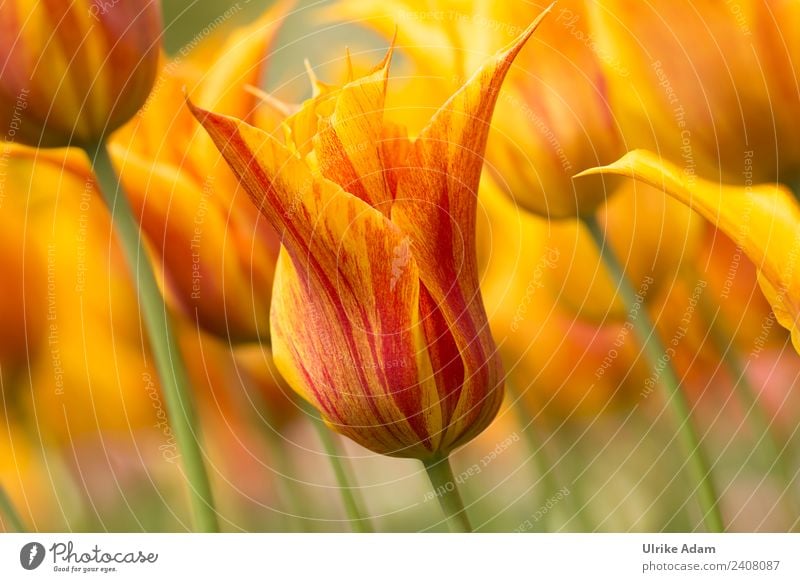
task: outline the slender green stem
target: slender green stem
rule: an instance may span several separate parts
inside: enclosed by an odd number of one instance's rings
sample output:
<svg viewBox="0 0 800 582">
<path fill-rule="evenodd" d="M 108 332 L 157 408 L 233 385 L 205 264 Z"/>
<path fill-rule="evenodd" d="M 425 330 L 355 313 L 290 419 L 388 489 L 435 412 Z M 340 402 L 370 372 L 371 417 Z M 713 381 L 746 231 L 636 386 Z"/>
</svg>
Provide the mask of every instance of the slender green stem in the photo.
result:
<svg viewBox="0 0 800 582">
<path fill-rule="evenodd" d="M 524 435 L 525 441 L 537 472 L 541 479 L 543 486 L 540 490 L 539 500 L 543 506 L 551 496 L 561 489 L 556 480 L 555 465 L 548 456 L 543 444 L 540 440 L 526 405 L 523 397 L 512 382 L 506 377 L 506 388 L 513 401 L 512 408 L 518 424 Z M 573 483 L 572 490 L 575 509 L 575 515 L 583 531 L 591 531 L 591 525 L 587 522 L 584 509 L 585 505 L 580 496 L 573 491 L 579 488 Z M 546 512 L 541 519 L 544 531 L 551 531 L 551 512 Z"/>
<path fill-rule="evenodd" d="M 201 448 L 201 434 L 184 364 L 171 326 L 167 309 L 144 249 L 140 231 L 111 160 L 105 142 L 86 150 L 92 163 L 100 189 L 111 213 L 116 232 L 135 283 L 146 329 L 158 371 L 171 425 L 183 458 L 183 464 L 190 491 L 190 496 L 196 530 L 206 532 L 218 532 L 218 523 L 211 490 Z"/>
<path fill-rule="evenodd" d="M 335 440 L 335 436 L 322 420 L 316 410 L 304 402 L 304 408 L 308 411 L 333 470 L 338 484 L 341 497 L 348 518 L 354 531 L 360 533 L 372 533 L 374 530 L 370 521 L 361 511 L 359 502 L 356 497 L 355 490 L 351 482 L 349 473 L 342 460 L 342 454 Z"/>
<path fill-rule="evenodd" d="M 678 435 L 687 456 L 688 467 L 696 484 L 696 494 L 703 512 L 703 519 L 708 530 L 712 532 L 724 532 L 724 524 L 720 509 L 718 497 L 713 481 L 709 463 L 692 422 L 689 404 L 680 386 L 679 380 L 671 364 L 664 361 L 667 351 L 659 338 L 657 330 L 644 309 L 639 309 L 636 317 L 630 320 L 636 334 L 643 343 L 645 356 L 652 370 L 661 369 L 660 380 L 666 392 L 666 399 L 678 424 Z M 617 287 L 617 291 L 630 312 L 637 303 L 636 292 L 607 241 L 603 232 L 594 216 L 584 217 L 584 221 L 599 248 L 602 259 Z"/>
<path fill-rule="evenodd" d="M 19 533 L 27 533 L 27 529 L 22 520 L 5 488 L 0 483 L 0 513 L 6 516 L 8 522 L 15 531 Z"/>
<path fill-rule="evenodd" d="M 448 456 L 438 455 L 428 460 L 422 461 L 446 519 L 450 531 L 454 533 L 465 533 L 472 532 L 472 528 L 457 485 Z"/>
</svg>

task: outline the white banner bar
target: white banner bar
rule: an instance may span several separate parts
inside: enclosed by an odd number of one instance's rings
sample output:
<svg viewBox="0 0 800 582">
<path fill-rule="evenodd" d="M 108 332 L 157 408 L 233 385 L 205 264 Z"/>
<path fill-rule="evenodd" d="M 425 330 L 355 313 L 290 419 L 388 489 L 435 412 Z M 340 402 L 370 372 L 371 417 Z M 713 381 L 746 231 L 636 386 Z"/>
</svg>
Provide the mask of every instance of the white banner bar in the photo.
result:
<svg viewBox="0 0 800 582">
<path fill-rule="evenodd" d="M 394 581 L 527 580 L 555 581 L 562 580 L 683 580 L 800 581 L 800 536 L 793 534 L 481 534 L 466 535 L 420 534 L 333 535 L 329 534 L 5 534 L 0 536 L 0 580 L 21 581 L 60 580 L 154 581 L 176 576 L 175 580 L 220 580 L 232 582 L 256 580 Z"/>
</svg>

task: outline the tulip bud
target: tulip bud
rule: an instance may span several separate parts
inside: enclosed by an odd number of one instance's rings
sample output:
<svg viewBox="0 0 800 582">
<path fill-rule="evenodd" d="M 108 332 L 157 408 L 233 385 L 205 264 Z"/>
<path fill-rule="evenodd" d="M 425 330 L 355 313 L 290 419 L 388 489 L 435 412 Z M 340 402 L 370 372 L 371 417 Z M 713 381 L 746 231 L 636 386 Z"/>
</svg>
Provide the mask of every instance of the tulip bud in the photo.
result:
<svg viewBox="0 0 800 582">
<path fill-rule="evenodd" d="M 5 58 L 0 70 L 0 126 L 10 141 L 40 147 L 89 146 L 98 142 L 125 123 L 144 103 L 153 85 L 158 63 L 161 28 L 159 3 L 155 0 L 134 1 L 70 0 L 10 0 L 0 4 L 0 53 Z"/>
<path fill-rule="evenodd" d="M 383 119 L 390 55 L 369 74 L 337 88 L 325 88 L 286 121 L 282 140 L 234 118 L 192 108 L 264 216 L 282 235 L 283 246 L 276 271 L 271 311 L 271 339 L 276 366 L 292 388 L 317 407 L 330 427 L 381 454 L 427 460 L 447 453 L 480 433 L 494 419 L 502 399 L 502 368 L 480 295 L 475 238 L 478 186 L 490 122 L 500 86 L 514 58 L 535 28 L 531 26 L 510 48 L 491 59 L 438 111 L 414 142 L 407 139 L 405 129 Z"/>
<path fill-rule="evenodd" d="M 731 2 L 684 0 L 650 3 L 633 0 L 604 0 L 590 3 L 597 50 L 609 57 L 604 67 L 609 79 L 610 101 L 626 137 L 628 149 L 649 149 L 680 165 L 687 175 L 720 179 L 725 182 L 743 184 L 771 181 L 795 182 L 800 174 L 800 143 L 796 138 L 796 123 L 800 110 L 796 81 L 798 64 L 796 24 L 800 13 L 797 3 L 750 0 Z"/>
</svg>

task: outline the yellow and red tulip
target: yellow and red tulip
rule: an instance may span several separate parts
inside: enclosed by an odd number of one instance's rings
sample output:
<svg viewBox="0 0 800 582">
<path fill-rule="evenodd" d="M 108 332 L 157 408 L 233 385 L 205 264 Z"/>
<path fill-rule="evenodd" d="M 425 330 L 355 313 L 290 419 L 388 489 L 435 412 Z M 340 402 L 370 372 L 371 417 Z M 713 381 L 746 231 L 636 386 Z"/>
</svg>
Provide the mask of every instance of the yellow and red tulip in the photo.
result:
<svg viewBox="0 0 800 582">
<path fill-rule="evenodd" d="M 12 142 L 43 147 L 61 147 L 70 145 L 91 146 L 124 124 L 146 102 L 157 72 L 161 31 L 160 7 L 157 0 L 106 3 L 95 0 L 10 0 L 0 4 L 0 52 L 3 56 L 3 65 L 0 69 L 0 124 Z"/>
<path fill-rule="evenodd" d="M 502 80 L 535 24 L 509 48 L 492 59 L 441 108 L 414 141 L 408 141 L 404 128 L 383 119 L 391 52 L 371 73 L 340 86 L 325 89 L 286 120 L 283 140 L 237 119 L 192 108 L 262 213 L 284 237 L 273 293 L 271 316 L 272 347 L 277 367 L 293 389 L 317 407 L 332 428 L 378 453 L 424 459 L 447 453 L 480 432 L 493 420 L 502 399 L 502 369 L 481 299 L 475 245 L 477 190 L 491 117 Z"/>
</svg>

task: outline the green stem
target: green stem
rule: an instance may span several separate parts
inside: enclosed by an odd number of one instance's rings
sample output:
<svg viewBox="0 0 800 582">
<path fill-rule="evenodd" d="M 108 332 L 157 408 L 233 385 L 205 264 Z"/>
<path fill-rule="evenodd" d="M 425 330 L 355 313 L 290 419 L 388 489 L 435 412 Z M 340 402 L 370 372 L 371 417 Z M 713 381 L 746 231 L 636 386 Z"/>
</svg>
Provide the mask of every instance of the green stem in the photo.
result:
<svg viewBox="0 0 800 582">
<path fill-rule="evenodd" d="M 24 524 L 12 501 L 4 487 L 0 483 L 0 514 L 5 515 L 9 523 L 14 530 L 19 533 L 27 533 L 27 529 Z"/>
<path fill-rule="evenodd" d="M 703 519 L 708 530 L 712 532 L 724 532 L 724 525 L 709 463 L 692 422 L 689 403 L 680 387 L 680 382 L 671 364 L 663 365 L 663 358 L 667 352 L 659 337 L 656 329 L 645 309 L 639 309 L 636 317 L 631 317 L 631 323 L 636 334 L 642 342 L 646 359 L 653 370 L 663 367 L 660 378 L 661 383 L 666 391 L 667 402 L 678 424 L 678 435 L 684 449 L 691 474 L 696 483 L 696 494 L 703 512 Z M 604 233 L 594 216 L 587 216 L 583 219 L 596 243 L 604 263 L 617 287 L 618 292 L 630 313 L 637 304 L 636 292 L 625 274 L 624 270 L 607 241 Z"/>
<path fill-rule="evenodd" d="M 543 443 L 541 443 L 522 395 L 510 380 L 506 378 L 506 389 L 513 402 L 512 408 L 520 429 L 524 434 L 525 441 L 537 472 L 543 483 L 542 494 L 538 496 L 542 506 L 561 488 L 556 480 L 555 465 L 548 456 Z M 573 496 L 575 508 L 575 515 L 583 531 L 592 531 L 587 521 L 581 496 L 574 491 L 579 488 L 573 483 Z M 551 512 L 546 512 L 541 519 L 544 531 L 551 531 Z"/>
<path fill-rule="evenodd" d="M 304 402 L 304 408 L 308 411 L 335 475 L 344 507 L 349 520 L 354 531 L 360 533 L 370 533 L 374 532 L 371 522 L 362 512 L 347 470 L 342 460 L 341 452 L 335 441 L 335 436 L 332 432 L 324 423 L 315 409 L 311 409 L 310 405 Z"/>
<path fill-rule="evenodd" d="M 422 461 L 446 519 L 450 531 L 454 533 L 465 533 L 472 532 L 472 528 L 450 465 L 449 457 L 438 455 L 428 460 Z"/>
<path fill-rule="evenodd" d="M 190 497 L 196 529 L 203 532 L 216 532 L 219 528 L 210 485 L 200 445 L 201 439 L 200 430 L 184 364 L 174 335 L 172 331 L 166 306 L 158 286 L 143 245 L 140 230 L 113 165 L 105 143 L 101 142 L 93 148 L 87 149 L 99 186 L 112 217 L 116 233 L 135 283 L 146 329 L 154 356 L 172 427 L 183 458 L 183 464 L 190 491 Z"/>
</svg>

